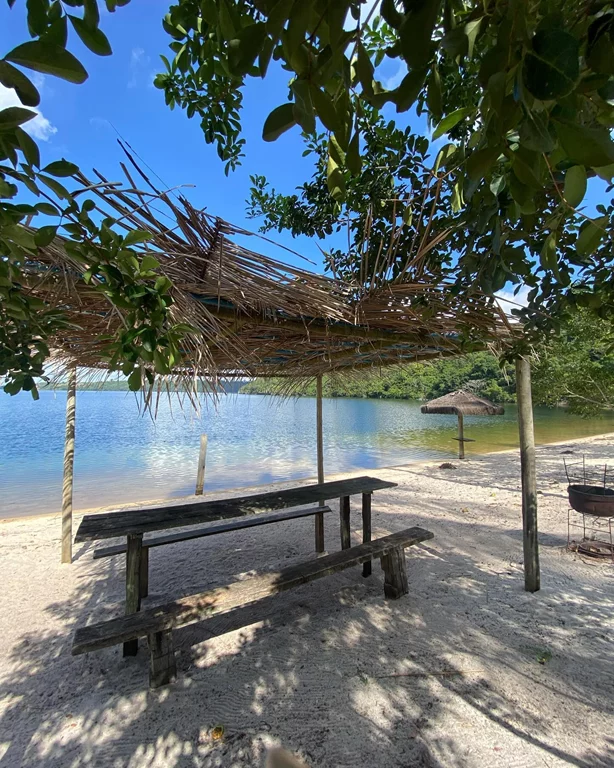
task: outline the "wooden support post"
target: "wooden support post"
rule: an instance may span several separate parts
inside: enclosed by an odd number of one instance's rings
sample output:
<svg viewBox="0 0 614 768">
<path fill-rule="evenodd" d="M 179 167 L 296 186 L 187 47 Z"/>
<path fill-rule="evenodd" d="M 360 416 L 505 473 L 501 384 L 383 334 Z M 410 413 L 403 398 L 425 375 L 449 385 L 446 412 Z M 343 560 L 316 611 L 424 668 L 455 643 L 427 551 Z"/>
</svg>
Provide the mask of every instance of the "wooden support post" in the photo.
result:
<svg viewBox="0 0 614 768">
<path fill-rule="evenodd" d="M 69 371 L 67 390 L 65 437 L 63 472 L 62 515 L 61 548 L 61 563 L 72 563 L 72 525 L 73 511 L 72 507 L 73 495 L 73 479 L 75 436 L 76 399 L 76 366 Z"/>
<path fill-rule="evenodd" d="M 540 575 L 538 541 L 535 448 L 532 404 L 530 363 L 524 358 L 517 358 L 516 363 L 516 384 L 521 466 L 522 495 L 523 537 L 525 583 L 525 591 L 534 592 L 540 590 Z"/>
<path fill-rule="evenodd" d="M 136 613 L 140 610 L 141 593 L 140 586 L 141 561 L 142 549 L 142 534 L 128 534 L 127 539 L 126 566 L 126 596 L 125 615 Z M 137 655 L 138 649 L 138 639 L 125 642 L 123 646 L 123 656 L 133 656 Z"/>
<path fill-rule="evenodd" d="M 205 469 L 207 446 L 208 439 L 206 434 L 201 434 L 198 465 L 195 495 L 203 495 L 205 476 Z"/>
<path fill-rule="evenodd" d="M 381 565 L 384 572 L 384 587 L 385 597 L 391 599 L 398 599 L 409 592 L 404 549 L 401 547 L 393 550 L 381 558 Z"/>
<path fill-rule="evenodd" d="M 149 563 L 149 547 L 142 547 L 141 551 L 140 574 L 139 585 L 140 597 L 145 599 L 148 595 Z"/>
<path fill-rule="evenodd" d="M 351 547 L 350 526 L 350 496 L 345 496 L 340 498 L 340 522 L 341 544 L 341 549 L 348 549 Z"/>
<path fill-rule="evenodd" d="M 155 688 L 173 682 L 176 678 L 176 665 L 172 634 L 172 630 L 167 630 L 153 633 L 148 636 L 148 641 L 150 656 L 150 663 L 149 678 L 150 688 Z"/>
<path fill-rule="evenodd" d="M 371 520 L 371 507 L 372 493 L 363 493 L 362 498 L 362 512 L 363 534 L 363 543 L 370 542 L 371 540 L 372 527 Z M 372 573 L 372 561 L 366 561 L 363 565 L 362 577 L 369 577 Z"/>
<path fill-rule="evenodd" d="M 464 438 L 464 427 L 463 414 L 459 411 L 457 412 L 458 420 L 458 435 L 459 449 L 458 447 L 459 455 L 459 459 L 465 459 Z"/>
<path fill-rule="evenodd" d="M 322 484 L 324 480 L 323 443 L 323 419 L 322 396 L 322 376 L 318 375 L 316 381 L 316 415 L 317 437 L 317 469 L 318 483 Z M 324 514 L 320 513 L 315 516 L 315 548 L 317 553 L 323 553 L 325 550 L 324 535 Z M 324 498 L 319 501 L 319 506 L 324 506 L 326 501 Z"/>
</svg>

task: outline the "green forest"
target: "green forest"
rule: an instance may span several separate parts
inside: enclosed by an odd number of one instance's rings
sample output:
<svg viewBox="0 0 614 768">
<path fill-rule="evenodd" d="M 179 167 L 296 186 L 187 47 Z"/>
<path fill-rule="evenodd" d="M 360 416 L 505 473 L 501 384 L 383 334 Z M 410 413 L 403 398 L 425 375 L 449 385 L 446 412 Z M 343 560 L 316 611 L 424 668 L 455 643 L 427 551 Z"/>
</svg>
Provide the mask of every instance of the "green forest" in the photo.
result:
<svg viewBox="0 0 614 768">
<path fill-rule="evenodd" d="M 587 311 L 575 311 L 564 325 L 559 336 L 535 349 L 532 360 L 532 384 L 534 405 L 554 406 L 564 404 L 577 414 L 594 415 L 604 408 L 611 408 L 614 403 L 614 339 L 609 324 L 604 324 Z M 360 375 L 325 377 L 323 381 L 323 394 L 329 397 L 359 397 L 428 400 L 462 388 L 486 397 L 496 403 L 515 402 L 515 370 L 513 365 L 501 361 L 492 353 L 485 351 L 469 354 L 460 358 L 441 359 L 433 362 L 394 366 Z M 255 394 L 274 394 L 284 392 L 288 383 L 279 379 L 259 379 L 246 384 L 240 392 Z M 311 379 L 293 389 L 296 395 L 315 396 L 315 381 Z"/>
</svg>

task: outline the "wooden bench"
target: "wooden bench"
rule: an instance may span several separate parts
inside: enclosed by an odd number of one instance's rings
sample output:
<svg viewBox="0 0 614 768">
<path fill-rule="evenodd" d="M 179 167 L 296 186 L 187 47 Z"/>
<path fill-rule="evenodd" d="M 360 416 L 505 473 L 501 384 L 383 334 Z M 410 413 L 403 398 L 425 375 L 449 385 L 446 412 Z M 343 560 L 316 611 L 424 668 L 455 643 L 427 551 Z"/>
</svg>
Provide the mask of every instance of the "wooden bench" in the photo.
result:
<svg viewBox="0 0 614 768">
<path fill-rule="evenodd" d="M 324 548 L 324 504 L 327 499 L 340 498 L 340 528 L 342 549 L 350 548 L 350 496 L 362 493 L 362 516 L 363 542 L 371 541 L 371 496 L 375 491 L 396 487 L 395 483 L 367 476 L 297 487 L 233 498 L 192 501 L 185 503 L 84 515 L 75 536 L 75 543 L 121 537 L 126 537 L 126 614 L 140 611 L 142 597 L 148 593 L 148 547 L 143 547 L 144 534 L 235 518 L 252 519 L 259 513 L 272 512 L 318 503 L 319 507 L 315 512 L 316 526 L 316 552 L 322 552 Z M 139 643 L 131 641 L 124 644 L 124 655 L 136 655 Z M 363 576 L 371 574 L 371 561 L 363 563 Z M 177 538 L 165 539 L 161 537 L 159 544 L 176 542 Z M 200 528 L 199 534 L 207 530 Z"/>
<path fill-rule="evenodd" d="M 162 535 L 143 539 L 141 555 L 140 582 L 139 586 L 141 599 L 148 596 L 149 569 L 149 549 L 156 547 L 243 529 L 265 525 L 327 513 L 331 511 L 329 506 L 319 506 L 306 509 L 291 510 L 270 515 L 258 514 L 228 523 L 200 528 L 192 528 L 176 533 Z M 98 548 L 92 553 L 95 559 L 123 554 L 127 553 L 127 543 L 118 545 Z"/>
<path fill-rule="evenodd" d="M 374 559 L 380 559 L 384 575 L 384 593 L 387 598 L 397 599 L 408 593 L 408 586 L 404 548 L 433 538 L 433 533 L 418 527 L 412 527 L 373 541 L 365 543 L 273 573 L 261 575 L 220 588 L 183 598 L 143 611 L 78 629 L 75 634 L 72 649 L 73 656 L 147 637 L 150 655 L 150 687 L 154 688 L 172 681 L 177 676 L 172 633 L 176 629 L 203 621 L 211 617 L 233 611 L 273 595 Z"/>
</svg>

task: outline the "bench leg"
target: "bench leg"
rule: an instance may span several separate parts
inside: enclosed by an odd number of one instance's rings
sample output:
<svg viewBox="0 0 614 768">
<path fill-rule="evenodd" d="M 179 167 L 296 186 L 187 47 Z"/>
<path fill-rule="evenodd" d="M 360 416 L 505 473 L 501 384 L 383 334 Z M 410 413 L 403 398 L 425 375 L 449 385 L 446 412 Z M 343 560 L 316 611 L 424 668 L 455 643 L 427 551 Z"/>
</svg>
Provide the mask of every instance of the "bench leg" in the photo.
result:
<svg viewBox="0 0 614 768">
<path fill-rule="evenodd" d="M 363 534 L 363 543 L 371 542 L 371 505 L 372 493 L 363 493 L 362 498 L 362 512 Z M 363 569 L 362 573 L 363 577 L 369 577 L 372 573 L 372 561 L 368 561 L 363 564 Z"/>
<path fill-rule="evenodd" d="M 149 547 L 143 547 L 141 552 L 140 575 L 140 582 L 139 587 L 141 599 L 148 597 L 149 562 Z"/>
<path fill-rule="evenodd" d="M 350 530 L 350 496 L 345 496 L 340 498 L 340 522 L 341 544 L 342 550 L 349 549 L 351 545 Z"/>
<path fill-rule="evenodd" d="M 381 564 L 384 571 L 384 587 L 385 597 L 391 599 L 397 599 L 408 593 L 408 584 L 404 549 L 400 547 L 381 557 Z"/>
<path fill-rule="evenodd" d="M 316 553 L 322 553 L 325 551 L 324 532 L 324 513 L 317 513 L 315 516 L 315 549 Z M 324 506 L 326 502 L 320 502 L 319 506 Z"/>
<path fill-rule="evenodd" d="M 172 634 L 171 630 L 153 633 L 148 636 L 148 641 L 150 656 L 150 661 L 149 680 L 150 688 L 154 688 L 171 683 L 176 679 L 176 665 Z"/>
<path fill-rule="evenodd" d="M 128 615 L 139 611 L 141 598 L 140 587 L 141 560 L 142 550 L 142 534 L 128 534 L 127 539 L 126 566 L 126 600 L 125 613 Z M 123 644 L 123 656 L 135 656 L 138 651 L 138 639 L 128 641 Z"/>
</svg>

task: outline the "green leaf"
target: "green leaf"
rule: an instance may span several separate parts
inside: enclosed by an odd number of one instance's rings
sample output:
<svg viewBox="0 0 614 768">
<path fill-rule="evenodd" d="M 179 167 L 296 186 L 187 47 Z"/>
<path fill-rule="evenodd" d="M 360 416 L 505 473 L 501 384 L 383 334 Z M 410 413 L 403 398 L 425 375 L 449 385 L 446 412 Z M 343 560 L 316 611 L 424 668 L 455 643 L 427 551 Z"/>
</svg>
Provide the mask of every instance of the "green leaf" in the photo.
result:
<svg viewBox="0 0 614 768">
<path fill-rule="evenodd" d="M 40 181 L 41 181 L 48 187 L 61 199 L 71 200 L 71 196 L 67 189 L 61 184 L 54 179 L 50 177 L 40 174 L 38 177 Z"/>
<path fill-rule="evenodd" d="M 380 9 L 382 17 L 393 29 L 399 29 L 403 23 L 405 18 L 404 15 L 397 10 L 394 0 L 382 0 Z"/>
<path fill-rule="evenodd" d="M 600 167 L 595 167 L 594 170 L 599 177 L 600 178 L 606 181 L 611 181 L 614 177 L 614 164 L 609 164 L 611 165 Z"/>
<path fill-rule="evenodd" d="M 147 231 L 143 230 L 132 230 L 131 232 L 127 233 L 122 244 L 126 247 L 153 239 L 153 234 Z"/>
<path fill-rule="evenodd" d="M 46 247 L 53 241 L 57 233 L 58 226 L 49 225 L 38 228 L 34 236 L 35 243 L 39 247 Z"/>
<path fill-rule="evenodd" d="M 361 41 L 359 41 L 357 47 L 356 72 L 363 89 L 367 95 L 373 94 L 374 67 Z"/>
<path fill-rule="evenodd" d="M 414 104 L 422 89 L 426 76 L 428 70 L 426 68 L 419 70 L 412 70 L 405 76 L 396 90 L 392 91 L 397 113 L 401 113 L 407 111 Z"/>
<path fill-rule="evenodd" d="M 52 162 L 43 168 L 43 172 L 50 174 L 57 177 L 70 177 L 79 172 L 78 166 L 64 159 L 61 160 Z"/>
<path fill-rule="evenodd" d="M 98 27 L 100 17 L 97 0 L 84 0 L 84 14 L 83 21 L 90 27 Z"/>
<path fill-rule="evenodd" d="M 547 117 L 534 111 L 530 111 L 521 124 L 519 133 L 521 145 L 531 150 L 543 153 L 551 153 L 555 146 L 555 142 L 548 129 Z"/>
<path fill-rule="evenodd" d="M 79 84 L 84 83 L 88 76 L 86 71 L 80 62 L 69 52 L 59 46 L 39 40 L 22 43 L 4 56 L 6 60 L 35 71 L 55 76 L 73 83 Z"/>
<path fill-rule="evenodd" d="M 458 182 L 454 185 L 452 199 L 451 203 L 452 211 L 456 213 L 462 209 L 463 203 L 463 196 L 461 186 Z"/>
<path fill-rule="evenodd" d="M 347 153 L 346 154 L 346 167 L 354 177 L 360 174 L 362 163 L 360 154 L 359 141 L 360 136 L 357 130 L 353 136 L 349 144 Z"/>
<path fill-rule="evenodd" d="M 141 368 L 135 368 L 128 378 L 128 384 L 130 391 L 136 391 L 140 390 L 142 381 L 141 372 Z"/>
<path fill-rule="evenodd" d="M 538 164 L 528 161 L 520 156 L 520 151 L 513 153 L 512 166 L 513 172 L 521 183 L 535 190 L 540 189 L 542 185 L 540 177 Z"/>
<path fill-rule="evenodd" d="M 334 200 L 341 204 L 344 200 L 346 195 L 346 189 L 343 174 L 333 156 L 329 153 L 327 168 L 327 185 L 330 193 Z"/>
<path fill-rule="evenodd" d="M 294 115 L 293 104 L 290 101 L 276 108 L 270 113 L 265 122 L 263 129 L 263 139 L 268 142 L 274 141 L 285 132 L 294 126 L 296 122 Z"/>
<path fill-rule="evenodd" d="M 580 205 L 586 193 L 587 187 L 587 178 L 586 169 L 581 165 L 577 165 L 568 169 L 565 175 L 564 188 L 564 196 L 569 205 L 575 208 Z"/>
<path fill-rule="evenodd" d="M 266 26 L 262 21 L 245 27 L 238 33 L 237 37 L 231 40 L 229 44 L 229 66 L 232 73 L 241 76 L 247 74 L 252 67 L 258 55 L 261 51 L 266 37 L 267 37 Z"/>
<path fill-rule="evenodd" d="M 45 202 L 37 203 L 36 202 L 35 207 L 37 211 L 45 215 L 52 216 L 59 216 L 60 214 L 59 210 L 53 205 L 49 203 Z"/>
<path fill-rule="evenodd" d="M 473 108 L 465 107 L 456 110 L 449 114 L 442 120 L 440 122 L 433 133 L 432 139 L 434 140 L 439 138 L 443 135 L 447 133 L 466 117 L 473 113 Z"/>
<path fill-rule="evenodd" d="M 556 255 L 557 241 L 556 232 L 551 232 L 546 239 L 543 247 L 540 253 L 540 263 L 542 268 L 554 271 L 557 269 L 557 260 Z"/>
<path fill-rule="evenodd" d="M 36 167 L 40 167 L 40 155 L 38 147 L 30 135 L 20 128 L 16 128 L 15 133 L 21 150 L 27 163 L 32 166 Z"/>
<path fill-rule="evenodd" d="M 573 90 L 579 78 L 579 49 L 580 45 L 578 39 L 565 30 L 556 27 L 539 29 L 532 40 L 532 52 L 525 56 L 523 67 L 523 80 L 528 91 L 537 98 L 543 100 L 552 100 L 568 94 Z"/>
<path fill-rule="evenodd" d="M 0 60 L 0 83 L 7 88 L 13 88 L 23 105 L 34 107 L 38 106 L 40 102 L 40 95 L 38 91 L 27 76 L 7 62 Z"/>
<path fill-rule="evenodd" d="M 337 132 L 341 127 L 341 122 L 337 113 L 334 102 L 327 92 L 313 85 L 310 90 L 313 104 L 316 112 L 325 127 L 330 131 Z"/>
<path fill-rule="evenodd" d="M 142 259 L 140 266 L 141 272 L 148 272 L 156 269 L 160 266 L 160 262 L 156 258 L 149 254 L 145 254 Z"/>
<path fill-rule="evenodd" d="M 576 250 L 581 257 L 586 257 L 592 254 L 599 245 L 606 233 L 605 229 L 609 222 L 607 215 L 599 218 L 585 222 L 581 228 L 579 234 L 576 244 Z"/>
<path fill-rule="evenodd" d="M 37 113 L 21 107 L 9 107 L 0 111 L 0 132 L 14 129 L 16 127 L 27 122 L 35 117 Z"/>
<path fill-rule="evenodd" d="M 479 33 L 483 18 L 478 18 L 480 19 L 473 20 L 464 25 L 464 31 L 468 42 L 467 51 L 469 58 L 473 58 L 473 52 L 476 39 Z"/>
<path fill-rule="evenodd" d="M 309 83 L 305 80 L 301 78 L 297 78 L 291 85 L 295 100 L 294 115 L 297 122 L 304 131 L 309 134 L 313 134 L 316 130 L 315 115 Z"/>
<path fill-rule="evenodd" d="M 501 151 L 500 147 L 489 147 L 473 152 L 469 157 L 466 164 L 467 173 L 470 179 L 477 181 L 485 177 L 500 155 Z"/>
<path fill-rule="evenodd" d="M 590 26 L 588 32 L 588 38 L 589 42 L 588 46 L 587 65 L 595 72 L 605 74 L 614 74 L 614 47 L 612 43 L 613 16 L 610 14 L 604 14 L 593 21 Z"/>
<path fill-rule="evenodd" d="M 443 111 L 442 100 L 441 82 L 438 67 L 433 65 L 428 81 L 427 88 L 427 105 L 430 115 L 431 120 L 433 123 L 440 120 Z"/>
<path fill-rule="evenodd" d="M 97 55 L 102 56 L 107 56 L 112 54 L 112 50 L 109 42 L 105 34 L 97 27 L 91 26 L 82 19 L 69 14 L 67 14 L 78 36 L 87 48 Z"/>
<path fill-rule="evenodd" d="M 399 30 L 401 48 L 404 58 L 411 69 L 419 69 L 424 67 L 431 57 L 433 49 L 432 36 L 440 5 L 440 0 L 423 0 L 418 3 L 412 3 L 412 9 L 406 16 Z"/>
<path fill-rule="evenodd" d="M 272 35 L 277 36 L 289 18 L 290 12 L 294 4 L 294 0 L 279 0 L 272 7 L 268 14 L 266 23 L 267 29 Z"/>
<path fill-rule="evenodd" d="M 597 167 L 606 166 L 614 163 L 614 144 L 610 138 L 608 130 L 602 129 L 588 128 L 582 125 L 571 123 L 555 122 L 555 128 L 560 144 L 572 162 L 590 167 Z"/>
</svg>

